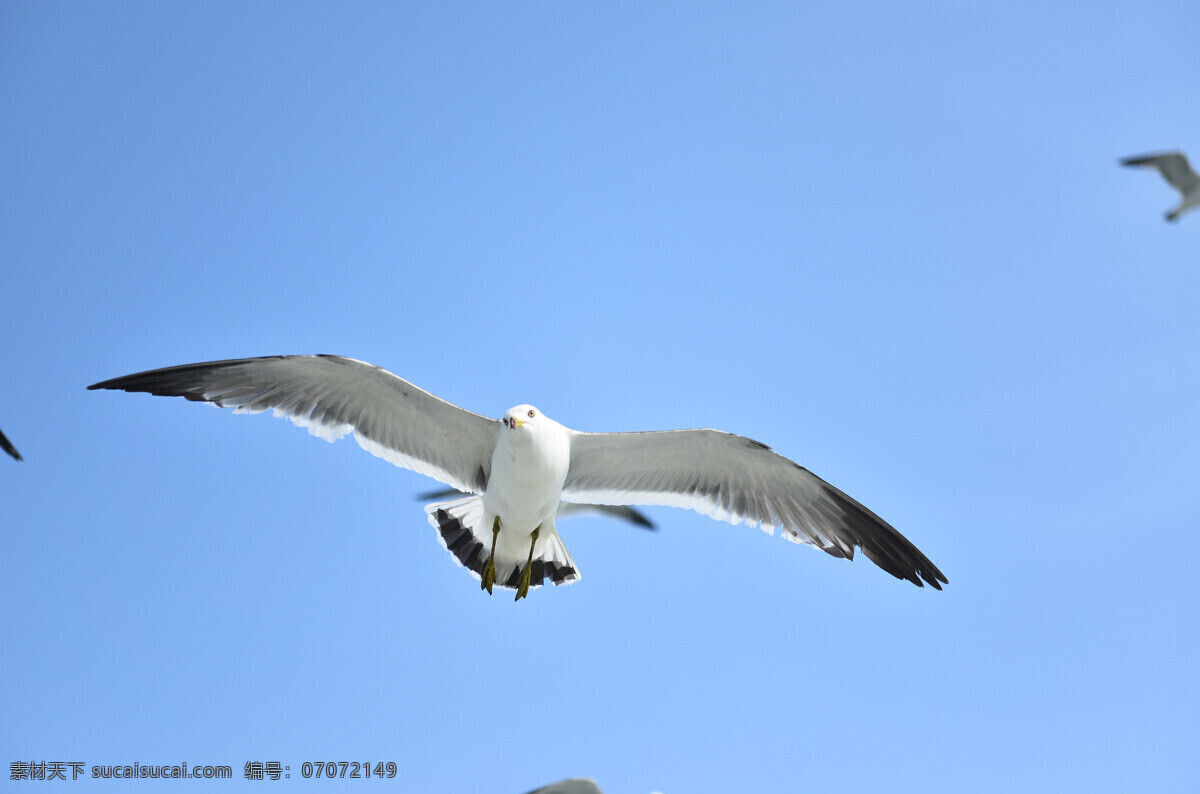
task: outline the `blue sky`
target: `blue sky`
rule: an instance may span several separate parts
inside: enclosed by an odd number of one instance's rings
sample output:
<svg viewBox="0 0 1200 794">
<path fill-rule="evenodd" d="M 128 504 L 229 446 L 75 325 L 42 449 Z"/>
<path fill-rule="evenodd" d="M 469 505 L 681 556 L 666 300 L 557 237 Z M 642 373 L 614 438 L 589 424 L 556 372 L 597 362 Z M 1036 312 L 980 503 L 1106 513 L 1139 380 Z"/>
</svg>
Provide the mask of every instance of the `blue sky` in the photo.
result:
<svg viewBox="0 0 1200 794">
<path fill-rule="evenodd" d="M 5 3 L 0 9 L 0 242 L 4 248 L 0 425 L 27 460 L 0 461 L 6 552 L 0 559 L 2 760 L 223 764 L 317 761 L 396 761 L 400 791 L 521 792 L 563 777 L 594 776 L 608 794 L 780 791 L 1107 791 L 1192 789 L 1200 782 L 1195 561 L 1199 553 L 1200 214 L 1163 223 L 1177 198 L 1156 174 L 1118 168 L 1118 157 L 1173 147 L 1200 153 L 1195 4 L 725 3 Z M 861 557 L 852 563 L 684 511 L 651 507 L 657 534 L 586 517 L 559 526 L 584 578 L 519 602 L 485 595 L 440 546 L 415 495 L 437 484 L 367 455 L 349 440 L 331 446 L 286 423 L 163 398 L 84 390 L 96 381 L 160 366 L 277 353 L 337 353 L 373 362 L 462 407 L 493 416 L 528 401 L 567 426 L 592 432 L 713 426 L 764 441 L 860 500 L 915 542 L 951 579 L 941 594 L 893 579 Z"/>
</svg>

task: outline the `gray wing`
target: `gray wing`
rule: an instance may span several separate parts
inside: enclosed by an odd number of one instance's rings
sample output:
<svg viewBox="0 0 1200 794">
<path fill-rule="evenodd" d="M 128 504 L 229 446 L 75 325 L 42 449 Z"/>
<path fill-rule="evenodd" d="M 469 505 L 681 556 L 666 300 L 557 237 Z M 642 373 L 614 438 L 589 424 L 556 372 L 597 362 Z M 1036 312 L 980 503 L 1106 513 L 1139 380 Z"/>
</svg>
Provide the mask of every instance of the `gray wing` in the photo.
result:
<svg viewBox="0 0 1200 794">
<path fill-rule="evenodd" d="M 780 526 L 789 540 L 813 545 L 832 555 L 852 559 L 856 545 L 873 562 L 892 575 L 922 586 L 923 581 L 938 589 L 949 580 L 919 550 L 890 525 L 850 497 L 797 464 L 771 451 L 767 446 L 747 438 L 710 429 L 636 433 L 597 434 L 572 433 L 570 466 L 563 490 L 564 500 L 608 504 L 663 505 L 690 509 L 732 524 L 762 525 L 769 532 Z"/>
<path fill-rule="evenodd" d="M 24 460 L 15 447 L 4 434 L 0 430 L 0 449 L 1 449 L 18 461 Z"/>
<path fill-rule="evenodd" d="M 1157 169 L 1165 180 L 1183 194 L 1187 194 L 1200 189 L 1200 178 L 1191 167 L 1185 155 L 1179 152 L 1168 152 L 1157 154 L 1126 158 L 1120 161 L 1123 166 L 1148 167 Z"/>
<path fill-rule="evenodd" d="M 625 521 L 650 530 L 656 530 L 655 525 L 640 511 L 626 505 L 595 505 L 566 502 L 560 502 L 557 514 L 558 519 L 577 515 L 592 514 Z M 440 489 L 421 493 L 416 496 L 417 500 L 423 502 L 439 501 L 462 496 L 462 492 L 452 489 Z"/>
<path fill-rule="evenodd" d="M 485 490 L 500 422 L 464 410 L 426 392 L 387 371 L 367 363 L 338 356 L 280 356 L 211 362 L 171 367 L 121 377 L 91 385 L 87 389 L 109 389 L 173 396 L 235 408 L 237 413 L 258 413 L 269 409 L 330 442 L 352 432 L 363 449 L 394 464 L 432 477 L 464 492 L 479 493 Z"/>
<path fill-rule="evenodd" d="M 557 782 L 527 793 L 530 794 L 604 794 L 593 779 L 570 779 Z"/>
</svg>

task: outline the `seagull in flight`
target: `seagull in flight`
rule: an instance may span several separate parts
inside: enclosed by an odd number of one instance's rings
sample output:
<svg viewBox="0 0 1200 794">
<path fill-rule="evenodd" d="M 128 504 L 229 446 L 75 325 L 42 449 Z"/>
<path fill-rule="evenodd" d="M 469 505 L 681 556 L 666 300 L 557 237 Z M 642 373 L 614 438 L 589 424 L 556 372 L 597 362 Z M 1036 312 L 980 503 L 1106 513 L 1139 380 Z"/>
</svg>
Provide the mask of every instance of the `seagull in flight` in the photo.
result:
<svg viewBox="0 0 1200 794">
<path fill-rule="evenodd" d="M 594 505 L 662 505 L 690 509 L 728 523 L 758 525 L 771 534 L 778 527 L 789 541 L 811 545 L 839 558 L 852 559 L 856 548 L 887 573 L 922 587 L 924 582 L 939 590 L 948 580 L 936 566 L 898 531 L 845 493 L 758 441 L 712 429 L 590 434 L 569 429 L 527 403 L 506 410 L 499 420 L 466 411 L 372 364 L 333 355 L 287 355 L 182 365 L 115 378 L 87 387 L 182 397 L 254 414 L 270 410 L 330 442 L 352 432 L 361 448 L 396 465 L 431 477 L 469 496 L 429 504 L 424 509 L 442 544 L 490 595 L 495 587 L 515 589 L 517 601 L 548 580 L 557 586 L 578 581 L 581 574 L 555 528 L 561 502 Z"/>
<path fill-rule="evenodd" d="M 1165 180 L 1181 194 L 1182 200 L 1179 206 L 1165 214 L 1166 220 L 1174 222 L 1186 211 L 1200 205 L 1200 178 L 1192 168 L 1184 154 L 1180 152 L 1165 152 L 1156 154 L 1125 158 L 1119 162 L 1124 166 L 1154 168 L 1159 171 Z"/>
<path fill-rule="evenodd" d="M 15 447 L 5 435 L 0 430 L 0 448 L 5 452 L 18 461 L 24 460 Z"/>
</svg>

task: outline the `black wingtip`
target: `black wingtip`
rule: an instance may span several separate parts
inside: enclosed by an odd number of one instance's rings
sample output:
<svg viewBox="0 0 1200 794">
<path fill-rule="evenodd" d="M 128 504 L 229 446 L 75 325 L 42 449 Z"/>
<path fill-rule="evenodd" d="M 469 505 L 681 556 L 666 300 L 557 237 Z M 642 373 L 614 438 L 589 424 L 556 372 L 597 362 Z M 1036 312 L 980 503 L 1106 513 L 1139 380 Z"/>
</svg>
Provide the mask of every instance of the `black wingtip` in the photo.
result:
<svg viewBox="0 0 1200 794">
<path fill-rule="evenodd" d="M 17 461 L 23 461 L 22 457 L 15 447 L 4 434 L 0 431 L 0 449 L 2 449 L 13 458 Z"/>
<path fill-rule="evenodd" d="M 146 371 L 118 377 L 89 385 L 87 390 L 118 390 L 133 393 L 146 393 L 158 396 L 183 397 L 188 400 L 198 402 L 208 402 L 200 386 L 207 375 L 237 362 L 233 361 L 216 362 L 182 365 Z"/>
<path fill-rule="evenodd" d="M 639 511 L 635 509 L 630 509 L 630 514 L 629 518 L 630 522 L 647 530 L 652 531 L 657 531 L 657 527 L 652 521 Z"/>
<path fill-rule="evenodd" d="M 144 392 L 164 396 L 181 396 L 174 393 L 167 393 L 162 387 L 163 380 L 156 377 L 160 371 L 152 371 L 150 372 L 118 377 L 89 385 L 86 390 L 116 390 L 128 392 Z"/>
<path fill-rule="evenodd" d="M 826 482 L 824 491 L 840 509 L 847 529 L 865 556 L 876 565 L 896 578 L 906 580 L 919 587 L 929 584 L 933 589 L 942 590 L 941 584 L 948 584 L 948 579 L 920 550 L 900 533 L 869 510 Z"/>
<path fill-rule="evenodd" d="M 1161 158 L 1180 153 L 1173 151 L 1164 151 L 1133 156 L 1128 156 L 1120 159 L 1119 162 L 1121 166 L 1140 166 L 1154 163 Z"/>
<path fill-rule="evenodd" d="M 437 501 L 441 501 L 453 498 L 466 496 L 467 495 L 453 488 L 447 489 L 439 489 L 424 491 L 415 495 L 414 500 L 419 502 L 426 503 Z"/>
<path fill-rule="evenodd" d="M 99 390 L 117 390 L 130 392 L 139 391 L 144 391 L 144 389 L 133 388 L 132 379 L 138 378 L 141 373 L 137 375 L 124 376 L 107 380 L 92 384 L 86 387 L 88 391 Z"/>
<path fill-rule="evenodd" d="M 11 456 L 15 461 L 22 462 L 24 457 L 9 443 L 4 443 L 0 445 L 2 446 L 5 452 Z"/>
</svg>

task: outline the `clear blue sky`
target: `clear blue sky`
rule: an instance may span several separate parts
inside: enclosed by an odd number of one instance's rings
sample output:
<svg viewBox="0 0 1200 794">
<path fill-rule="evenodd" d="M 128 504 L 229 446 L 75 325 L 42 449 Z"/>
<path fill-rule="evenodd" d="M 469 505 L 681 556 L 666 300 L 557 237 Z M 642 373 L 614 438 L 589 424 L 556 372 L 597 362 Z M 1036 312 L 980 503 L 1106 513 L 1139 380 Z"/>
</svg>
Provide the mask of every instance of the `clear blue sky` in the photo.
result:
<svg viewBox="0 0 1200 794">
<path fill-rule="evenodd" d="M 251 761 L 353 760 L 396 761 L 401 791 L 515 794 L 563 777 L 594 776 L 608 794 L 824 791 L 1180 791 L 1200 785 L 1196 558 L 1200 555 L 1200 213 L 1163 223 L 1177 197 L 1155 174 L 1118 168 L 1118 157 L 1174 147 L 1200 154 L 1198 10 L 1194 3 L 827 3 L 28 3 L 0 5 L 1 427 L 27 459 L 0 462 L 5 552 L 0 557 L 0 762 L 36 760 L 243 765 Z M 84 390 L 95 381 L 165 365 L 280 353 L 337 353 L 373 362 L 465 408 L 494 416 L 527 401 L 568 426 L 592 432 L 712 426 L 762 440 L 859 499 L 914 541 L 951 579 L 941 594 L 893 579 L 861 557 L 852 563 L 681 510 L 650 508 L 657 534 L 587 517 L 559 527 L 584 577 L 573 586 L 489 599 L 440 546 L 415 495 L 437 483 L 267 417 L 243 417 L 176 399 Z"/>
</svg>

